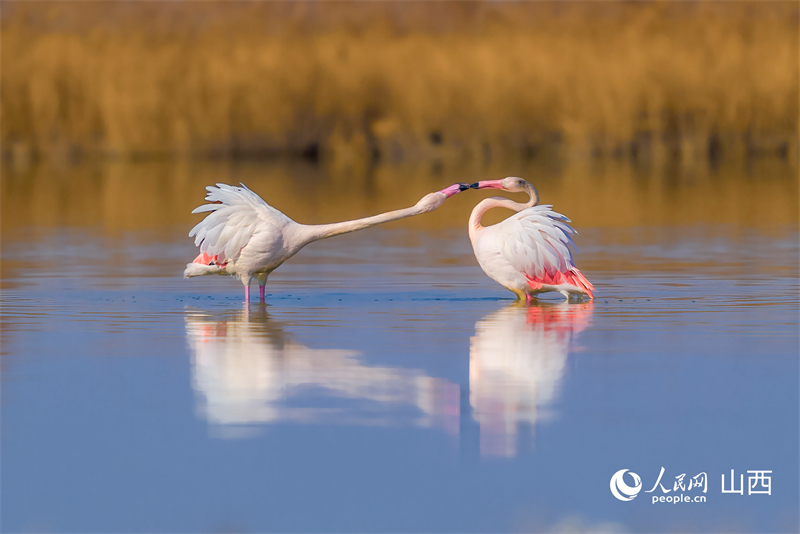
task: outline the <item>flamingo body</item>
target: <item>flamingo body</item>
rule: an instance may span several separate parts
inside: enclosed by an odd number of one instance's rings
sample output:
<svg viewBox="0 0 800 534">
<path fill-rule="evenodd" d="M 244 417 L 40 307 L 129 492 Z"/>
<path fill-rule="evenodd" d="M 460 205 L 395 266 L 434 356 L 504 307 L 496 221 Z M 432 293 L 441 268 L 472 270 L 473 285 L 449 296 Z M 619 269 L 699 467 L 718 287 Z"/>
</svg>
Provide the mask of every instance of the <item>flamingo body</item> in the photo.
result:
<svg viewBox="0 0 800 534">
<path fill-rule="evenodd" d="M 572 252 L 574 245 L 571 236 L 578 233 L 569 225 L 570 219 L 554 211 L 550 205 L 536 205 L 538 197 L 533 186 L 518 178 L 512 177 L 502 180 L 472 184 L 476 188 L 490 188 L 528 192 L 531 196 L 527 204 L 518 203 L 502 197 L 493 197 L 480 202 L 473 211 L 470 220 L 470 236 L 477 261 L 488 276 L 517 295 L 529 301 L 538 294 L 553 291 L 561 293 L 568 298 L 586 295 L 593 299 L 593 286 L 574 264 Z M 517 212 L 498 224 L 485 227 L 479 221 L 484 213 L 493 207 L 503 207 Z"/>
<path fill-rule="evenodd" d="M 189 236 L 193 237 L 201 253 L 188 265 L 184 273 L 185 278 L 209 274 L 221 274 L 237 276 L 247 287 L 254 277 L 263 286 L 268 275 L 305 245 L 309 237 L 303 235 L 302 227 L 274 208 L 245 186 L 237 187 L 224 184 L 207 187 L 206 201 L 217 203 L 202 205 L 191 213 L 211 212 L 189 232 Z"/>
<path fill-rule="evenodd" d="M 184 278 L 211 274 L 230 275 L 238 277 L 245 287 L 245 300 L 249 302 L 249 285 L 254 277 L 258 282 L 260 300 L 264 300 L 266 282 L 269 274 L 311 242 L 435 210 L 450 196 L 468 188 L 467 184 L 455 184 L 442 190 L 425 195 L 415 206 L 353 221 L 322 225 L 306 225 L 297 223 L 267 203 L 258 195 L 242 184 L 238 187 L 225 184 L 207 187 L 206 204 L 198 207 L 192 213 L 210 213 L 190 231 L 189 236 L 194 237 L 201 254 L 185 267 Z"/>
</svg>

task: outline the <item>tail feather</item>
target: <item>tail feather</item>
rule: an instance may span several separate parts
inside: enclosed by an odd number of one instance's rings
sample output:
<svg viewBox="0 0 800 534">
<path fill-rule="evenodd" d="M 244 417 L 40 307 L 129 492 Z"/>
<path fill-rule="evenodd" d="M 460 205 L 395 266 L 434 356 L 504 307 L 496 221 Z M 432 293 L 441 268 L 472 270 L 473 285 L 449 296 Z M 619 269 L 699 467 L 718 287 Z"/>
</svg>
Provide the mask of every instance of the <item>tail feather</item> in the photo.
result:
<svg viewBox="0 0 800 534">
<path fill-rule="evenodd" d="M 188 264 L 184 272 L 184 278 L 188 278 L 211 274 L 223 274 L 226 264 L 224 263 L 220 264 L 218 256 L 210 256 L 202 252 L 193 262 Z"/>
<path fill-rule="evenodd" d="M 188 278 L 205 275 L 212 274 L 220 274 L 221 270 L 218 266 L 212 266 L 194 263 L 187 264 L 184 273 L 184 278 Z"/>
<path fill-rule="evenodd" d="M 594 287 L 583 274 L 577 268 L 573 267 L 568 270 L 563 272 L 557 271 L 550 273 L 545 270 L 541 277 L 536 277 L 526 276 L 529 286 L 536 290 L 541 289 L 544 285 L 553 286 L 558 286 L 564 284 L 569 284 L 579 289 L 584 292 L 592 298 Z"/>
<path fill-rule="evenodd" d="M 593 294 L 594 288 L 592 284 L 588 280 L 578 269 L 573 267 L 571 271 L 574 275 L 573 280 L 573 284 L 580 288 L 592 298 L 593 298 Z"/>
</svg>

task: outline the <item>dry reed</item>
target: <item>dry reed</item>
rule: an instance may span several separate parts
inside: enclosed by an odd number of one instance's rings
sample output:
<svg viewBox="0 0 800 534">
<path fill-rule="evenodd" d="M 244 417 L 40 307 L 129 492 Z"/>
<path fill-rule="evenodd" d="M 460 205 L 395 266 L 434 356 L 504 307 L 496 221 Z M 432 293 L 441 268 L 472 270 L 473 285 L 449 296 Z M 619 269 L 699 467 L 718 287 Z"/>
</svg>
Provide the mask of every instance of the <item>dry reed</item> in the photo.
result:
<svg viewBox="0 0 800 534">
<path fill-rule="evenodd" d="M 59 153 L 80 151 L 119 154 L 204 154 L 231 155 L 293 153 L 314 156 L 318 151 L 346 160 L 379 155 L 385 159 L 492 157 L 502 153 L 529 154 L 554 143 L 580 150 L 645 157 L 675 154 L 692 157 L 738 152 L 797 153 L 800 46 L 797 2 L 651 3 L 383 3 L 354 5 L 346 3 L 4 2 L 0 36 L 0 138 L 5 152 Z"/>
</svg>

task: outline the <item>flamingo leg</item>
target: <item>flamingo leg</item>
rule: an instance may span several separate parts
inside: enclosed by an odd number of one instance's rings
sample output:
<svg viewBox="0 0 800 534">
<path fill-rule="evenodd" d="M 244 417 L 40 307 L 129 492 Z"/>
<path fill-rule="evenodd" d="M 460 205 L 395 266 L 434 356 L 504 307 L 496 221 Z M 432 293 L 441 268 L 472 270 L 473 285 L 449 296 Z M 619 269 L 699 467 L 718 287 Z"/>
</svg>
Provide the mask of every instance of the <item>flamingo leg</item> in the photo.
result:
<svg viewBox="0 0 800 534">
<path fill-rule="evenodd" d="M 526 293 L 526 305 L 531 305 L 533 298 L 532 294 L 528 293 Z"/>
<path fill-rule="evenodd" d="M 251 275 L 247 274 L 240 275 L 240 277 L 245 289 L 245 303 L 249 305 L 250 299 L 250 290 L 249 292 L 250 283 L 252 279 Z"/>
<path fill-rule="evenodd" d="M 259 286 L 259 302 L 265 302 L 265 286 L 267 282 L 268 273 L 261 273 L 255 276 Z"/>
</svg>

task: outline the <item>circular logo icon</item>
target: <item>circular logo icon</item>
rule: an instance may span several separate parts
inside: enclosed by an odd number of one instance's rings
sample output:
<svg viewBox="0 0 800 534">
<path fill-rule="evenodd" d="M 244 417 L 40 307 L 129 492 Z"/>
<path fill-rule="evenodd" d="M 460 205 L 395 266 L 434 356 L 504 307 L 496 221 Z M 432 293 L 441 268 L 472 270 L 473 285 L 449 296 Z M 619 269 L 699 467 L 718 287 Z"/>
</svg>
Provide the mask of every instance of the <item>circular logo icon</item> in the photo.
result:
<svg viewBox="0 0 800 534">
<path fill-rule="evenodd" d="M 635 498 L 641 489 L 641 478 L 635 473 L 631 472 L 627 469 L 622 469 L 617 472 L 611 477 L 610 484 L 610 489 L 613 495 L 618 499 L 622 501 L 629 501 Z M 629 472 L 630 477 L 632 477 L 634 485 L 632 486 L 627 485 L 624 480 L 624 475 Z"/>
</svg>

